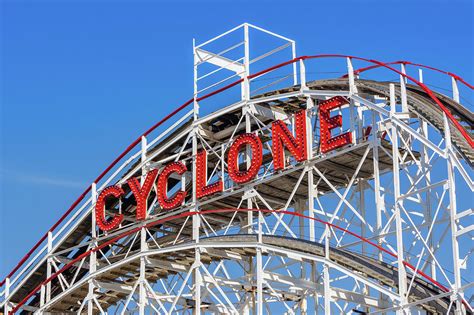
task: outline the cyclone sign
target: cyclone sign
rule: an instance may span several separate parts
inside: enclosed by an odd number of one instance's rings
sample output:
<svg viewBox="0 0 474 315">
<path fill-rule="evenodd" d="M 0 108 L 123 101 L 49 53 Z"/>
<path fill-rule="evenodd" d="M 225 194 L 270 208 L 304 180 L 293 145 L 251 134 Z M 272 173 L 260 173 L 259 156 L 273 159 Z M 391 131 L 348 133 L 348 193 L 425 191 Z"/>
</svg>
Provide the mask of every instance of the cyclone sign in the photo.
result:
<svg viewBox="0 0 474 315">
<path fill-rule="evenodd" d="M 137 204 L 136 213 L 136 220 L 146 220 L 147 208 L 147 200 L 155 182 L 157 185 L 157 196 L 161 209 L 170 210 L 180 206 L 184 203 L 187 192 L 181 189 L 170 196 L 168 190 L 168 178 L 174 174 L 182 176 L 188 169 L 182 161 L 170 163 L 163 167 L 160 174 L 156 168 L 148 172 L 141 183 L 137 178 L 128 179 L 127 183 L 135 198 Z M 307 148 L 307 131 L 308 119 L 306 110 L 300 110 L 294 114 L 295 128 L 294 136 L 282 120 L 277 120 L 272 123 L 272 151 L 274 170 L 278 171 L 285 168 L 285 148 L 297 162 L 304 162 L 308 159 Z M 258 173 L 262 162 L 262 155 L 263 147 L 260 138 L 252 133 L 244 133 L 235 138 L 228 151 L 227 166 L 227 174 L 236 184 L 244 184 L 254 179 Z M 332 130 L 342 126 L 342 115 L 331 116 L 331 111 L 350 103 L 347 99 L 341 96 L 336 96 L 321 103 L 319 112 L 320 130 L 320 149 L 323 154 L 352 143 L 352 132 L 346 132 L 335 136 L 330 135 Z M 207 153 L 206 149 L 201 149 L 197 154 L 194 160 L 195 178 L 195 196 L 197 200 L 223 191 L 223 182 L 218 180 L 208 185 L 207 162 Z M 108 231 L 117 228 L 123 220 L 123 214 L 115 214 L 108 219 L 105 214 L 105 204 L 107 198 L 119 198 L 125 194 L 124 189 L 114 184 L 104 189 L 98 197 L 95 209 L 96 222 L 101 230 Z M 239 161 L 239 153 L 246 148 L 251 154 L 251 160 L 246 170 L 240 170 Z"/>
</svg>

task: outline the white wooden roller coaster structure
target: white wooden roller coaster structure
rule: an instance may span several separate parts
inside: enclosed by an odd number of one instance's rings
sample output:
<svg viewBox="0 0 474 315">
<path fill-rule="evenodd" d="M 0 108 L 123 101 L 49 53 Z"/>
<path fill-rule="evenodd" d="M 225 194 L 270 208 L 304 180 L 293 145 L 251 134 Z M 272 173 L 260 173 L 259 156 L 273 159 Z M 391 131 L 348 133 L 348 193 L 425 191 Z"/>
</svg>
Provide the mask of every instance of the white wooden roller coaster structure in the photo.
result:
<svg viewBox="0 0 474 315">
<path fill-rule="evenodd" d="M 332 55 L 297 56 L 295 41 L 246 23 L 199 45 L 194 45 L 194 96 L 139 137 L 94 181 L 64 215 L 1 282 L 0 311 L 6 314 L 155 314 L 317 314 L 351 313 L 360 314 L 473 314 L 473 170 L 474 156 L 472 132 L 474 117 L 467 104 L 474 87 L 454 74 L 430 67 L 403 61 L 384 62 L 352 56 Z M 137 201 L 126 182 L 135 177 L 143 183 L 148 173 L 178 160 L 187 170 L 169 177 L 166 185 L 169 192 L 185 191 L 186 198 L 172 209 L 164 209 L 158 197 L 158 187 L 154 182 L 147 198 L 145 220 L 136 219 Z M 306 133 L 306 159 L 298 160 L 290 150 L 284 154 L 283 169 L 277 169 L 272 148 L 272 124 L 278 120 L 296 137 L 296 113 L 303 113 Z M 229 176 L 227 161 L 234 157 L 243 173 L 256 157 L 249 147 L 229 157 L 229 148 L 236 138 L 251 133 L 262 145 L 261 165 L 255 176 L 239 184 Z M 326 151 L 322 145 L 321 105 L 336 98 L 346 101 L 333 112 L 340 115 L 341 124 L 331 127 L 333 136 L 350 134 L 350 142 Z M 121 197 L 105 199 L 105 218 L 121 216 L 122 220 L 116 228 L 106 231 L 98 228 L 96 202 L 102 191 L 113 184 L 123 190 Z M 197 197 L 197 155 L 202 149 L 207 151 L 205 183 L 221 183 L 221 192 Z M 430 87 L 447 83 L 445 90 Z M 254 48 L 262 51 L 257 57 L 253 55 Z"/>
</svg>

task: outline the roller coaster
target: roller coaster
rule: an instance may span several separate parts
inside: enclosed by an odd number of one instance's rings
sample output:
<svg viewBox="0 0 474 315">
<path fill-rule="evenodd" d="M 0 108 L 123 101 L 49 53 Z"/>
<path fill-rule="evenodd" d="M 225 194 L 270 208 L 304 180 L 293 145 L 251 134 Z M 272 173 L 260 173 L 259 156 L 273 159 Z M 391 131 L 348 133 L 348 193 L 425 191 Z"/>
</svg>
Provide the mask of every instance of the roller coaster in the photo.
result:
<svg viewBox="0 0 474 315">
<path fill-rule="evenodd" d="M 0 310 L 5 314 L 342 314 L 473 314 L 474 287 L 472 258 L 474 225 L 473 210 L 474 116 L 466 104 L 473 100 L 473 86 L 454 73 L 406 61 L 386 62 L 346 55 L 308 55 L 296 57 L 296 41 L 253 25 L 246 23 L 200 44 L 193 43 L 194 67 L 194 96 L 142 134 L 103 171 L 7 276 L 0 283 Z"/>
</svg>

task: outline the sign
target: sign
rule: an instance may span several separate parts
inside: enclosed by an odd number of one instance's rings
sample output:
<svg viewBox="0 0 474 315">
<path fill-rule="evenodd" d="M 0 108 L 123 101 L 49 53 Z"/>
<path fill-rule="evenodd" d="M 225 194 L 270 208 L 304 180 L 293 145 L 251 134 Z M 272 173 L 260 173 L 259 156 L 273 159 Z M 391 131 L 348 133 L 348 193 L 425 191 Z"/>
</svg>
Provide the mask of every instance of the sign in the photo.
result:
<svg viewBox="0 0 474 315">
<path fill-rule="evenodd" d="M 160 174 L 156 168 L 148 172 L 142 185 L 137 177 L 129 179 L 127 183 L 136 201 L 136 220 L 146 220 L 147 210 L 147 200 L 154 184 L 157 183 L 157 199 L 161 209 L 170 210 L 178 207 L 185 203 L 186 191 L 180 190 L 169 196 L 168 189 L 168 179 L 173 174 L 182 175 L 188 170 L 184 162 L 172 162 L 163 167 Z M 297 162 L 305 162 L 308 158 L 307 119 L 306 110 L 300 110 L 294 116 L 295 132 L 294 136 L 282 120 L 272 121 L 272 153 L 275 172 L 285 168 L 285 147 Z M 244 184 L 252 180 L 256 177 L 261 166 L 263 157 L 263 148 L 260 138 L 252 133 L 246 133 L 238 136 L 234 139 L 228 150 L 227 166 L 227 173 L 231 180 L 238 184 Z M 349 100 L 339 95 L 323 102 L 319 105 L 320 141 L 320 149 L 323 154 L 352 143 L 352 133 L 348 132 L 332 137 L 331 132 L 334 128 L 342 127 L 342 115 L 331 116 L 331 111 L 347 104 Z M 109 198 L 121 198 L 125 193 L 121 187 L 114 185 L 104 189 L 98 197 L 95 208 L 96 223 L 102 231 L 107 231 L 117 228 L 123 220 L 123 214 L 115 214 L 108 218 L 105 214 L 105 200 Z M 208 185 L 207 162 L 207 150 L 201 149 L 194 160 L 196 171 L 194 182 L 197 200 L 223 191 L 223 183 L 221 179 Z M 239 170 L 239 152 L 247 147 L 251 153 L 252 159 L 246 170 Z"/>
</svg>

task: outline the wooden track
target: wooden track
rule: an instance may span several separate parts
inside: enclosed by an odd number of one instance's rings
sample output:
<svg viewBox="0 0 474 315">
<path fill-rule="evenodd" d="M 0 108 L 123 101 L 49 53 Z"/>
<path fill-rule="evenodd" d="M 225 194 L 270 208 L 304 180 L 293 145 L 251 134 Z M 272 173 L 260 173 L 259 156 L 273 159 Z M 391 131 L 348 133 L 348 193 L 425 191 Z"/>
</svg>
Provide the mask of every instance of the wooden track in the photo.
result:
<svg viewBox="0 0 474 315">
<path fill-rule="evenodd" d="M 330 247 L 330 260 L 341 266 L 357 272 L 365 277 L 376 280 L 383 285 L 389 288 L 396 288 L 398 284 L 398 273 L 397 268 L 383 262 L 348 251 Z M 232 257 L 252 257 L 256 254 L 254 248 L 242 248 L 240 244 L 244 243 L 257 245 L 257 235 L 240 234 L 205 238 L 201 239 L 201 243 L 222 244 L 227 247 L 217 249 L 207 248 L 201 258 L 203 263 L 208 264 Z M 106 305 L 114 305 L 126 297 L 139 274 L 139 256 L 133 262 L 126 264 L 119 264 L 114 268 L 96 278 L 99 287 L 107 288 L 107 283 L 119 283 L 123 285 L 123 291 L 111 290 L 98 296 L 100 303 Z M 187 243 L 181 243 L 176 250 L 165 255 L 155 255 L 151 254 L 147 256 L 151 263 L 147 267 L 147 278 L 151 283 L 161 278 L 170 276 L 179 272 L 187 272 L 194 261 L 194 249 L 178 250 Z M 321 257 L 325 256 L 324 245 L 299 239 L 275 236 L 263 236 L 263 243 L 271 249 L 265 254 L 269 254 L 272 248 L 277 248 L 281 250 L 299 252 Z M 75 302 L 84 298 L 87 294 L 88 287 L 86 282 L 59 302 L 54 305 L 51 311 L 59 313 L 76 312 L 79 307 Z M 414 282 L 409 302 L 412 302 L 443 293 L 440 289 L 432 284 L 417 277 Z M 421 305 L 425 310 L 434 314 L 448 314 L 449 298 L 440 298 Z M 300 298 L 297 296 L 288 296 L 287 301 L 293 301 Z M 193 244 L 193 240 L 188 240 L 189 244 Z M 273 294 L 267 291 L 263 294 Z M 119 275 L 123 280 L 118 280 Z M 450 313 L 455 313 L 452 309 Z M 140 253 L 137 249 L 136 254 Z"/>
</svg>

